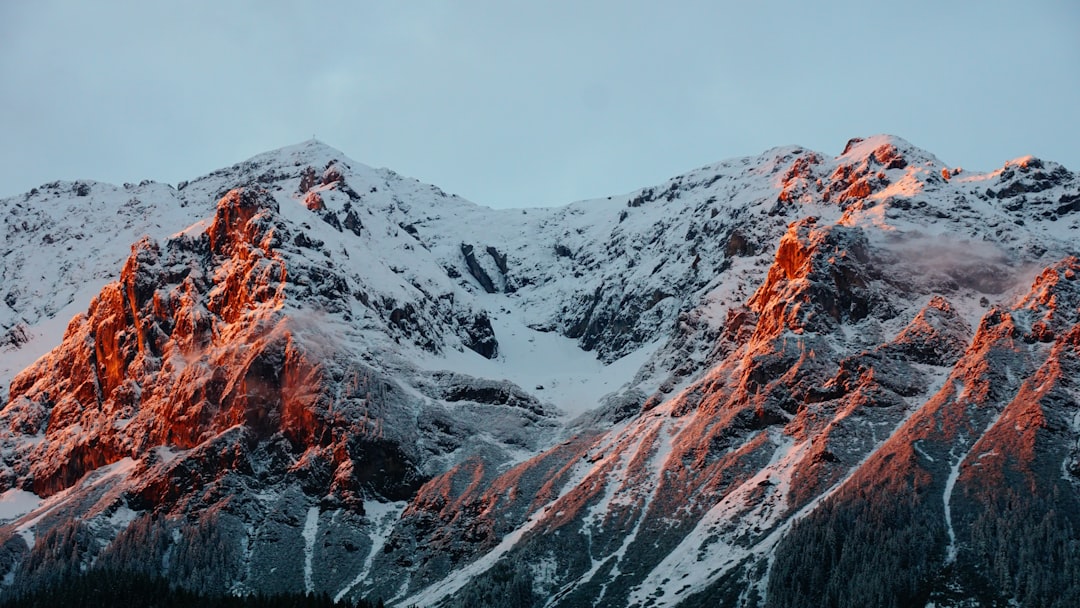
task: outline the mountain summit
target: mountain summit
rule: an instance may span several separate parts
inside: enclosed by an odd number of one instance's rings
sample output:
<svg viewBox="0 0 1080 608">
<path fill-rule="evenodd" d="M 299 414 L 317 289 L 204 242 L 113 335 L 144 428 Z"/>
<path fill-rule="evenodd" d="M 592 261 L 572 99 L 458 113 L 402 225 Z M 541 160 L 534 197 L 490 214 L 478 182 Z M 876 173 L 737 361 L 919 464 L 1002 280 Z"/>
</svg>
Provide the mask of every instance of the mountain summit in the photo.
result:
<svg viewBox="0 0 1080 608">
<path fill-rule="evenodd" d="M 709 165 L 640 191 L 554 208 L 492 210 L 387 170 L 369 168 L 314 140 L 283 148 L 179 185 L 55 182 L 0 203 L 4 244 L 0 299 L 0 589 L 10 597 L 97 569 L 164 576 L 183 588 L 213 593 L 314 592 L 340 599 L 380 598 L 399 606 L 867 606 L 1073 605 L 1080 602 L 1080 391 L 1080 177 L 1055 163 L 1025 156 L 989 173 L 964 172 L 894 136 L 852 139 L 837 158 L 794 146 Z"/>
</svg>

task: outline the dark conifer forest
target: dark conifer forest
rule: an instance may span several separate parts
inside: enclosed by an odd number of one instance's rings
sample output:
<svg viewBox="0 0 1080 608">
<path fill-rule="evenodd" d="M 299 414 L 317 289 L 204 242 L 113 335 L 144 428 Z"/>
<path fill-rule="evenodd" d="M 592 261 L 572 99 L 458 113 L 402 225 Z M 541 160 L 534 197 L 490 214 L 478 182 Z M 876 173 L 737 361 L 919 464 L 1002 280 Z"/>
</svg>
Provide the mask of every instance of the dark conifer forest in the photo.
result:
<svg viewBox="0 0 1080 608">
<path fill-rule="evenodd" d="M 175 587 L 166 579 L 138 573 L 96 570 L 74 576 L 0 603 L 1 608 L 100 608 L 114 606 L 126 608 L 383 608 L 383 601 L 336 602 L 325 594 L 314 595 L 297 593 L 239 596 L 220 594 L 203 594 Z"/>
</svg>

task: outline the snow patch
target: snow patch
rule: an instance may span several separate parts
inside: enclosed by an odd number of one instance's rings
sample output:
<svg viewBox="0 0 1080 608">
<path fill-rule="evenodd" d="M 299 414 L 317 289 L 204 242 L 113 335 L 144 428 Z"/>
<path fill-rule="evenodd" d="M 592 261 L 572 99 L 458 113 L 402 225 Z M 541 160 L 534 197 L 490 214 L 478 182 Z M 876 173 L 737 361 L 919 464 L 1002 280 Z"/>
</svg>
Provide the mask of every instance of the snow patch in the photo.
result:
<svg viewBox="0 0 1080 608">
<path fill-rule="evenodd" d="M 107 519 L 114 529 L 121 530 L 125 528 L 133 522 L 138 517 L 139 512 L 133 510 L 125 505 L 122 505 Z"/>
<path fill-rule="evenodd" d="M 41 506 L 43 499 L 31 492 L 15 488 L 12 488 L 0 494 L 0 523 L 9 522 L 33 511 Z"/>
<path fill-rule="evenodd" d="M 489 296 L 495 303 L 491 307 L 495 312 L 489 312 L 492 327 L 499 344 L 499 355 L 491 361 L 469 350 L 461 352 L 448 350 L 444 357 L 430 356 L 421 357 L 419 363 L 429 371 L 446 370 L 483 378 L 499 378 L 513 382 L 542 401 L 554 404 L 566 418 L 574 418 L 599 406 L 602 397 L 628 384 L 643 364 L 649 360 L 662 344 L 659 339 L 607 365 L 597 359 L 595 354 L 582 350 L 576 341 L 554 332 L 544 332 L 530 328 L 521 320 L 523 313 L 517 309 L 518 303 L 505 296 Z"/>
</svg>

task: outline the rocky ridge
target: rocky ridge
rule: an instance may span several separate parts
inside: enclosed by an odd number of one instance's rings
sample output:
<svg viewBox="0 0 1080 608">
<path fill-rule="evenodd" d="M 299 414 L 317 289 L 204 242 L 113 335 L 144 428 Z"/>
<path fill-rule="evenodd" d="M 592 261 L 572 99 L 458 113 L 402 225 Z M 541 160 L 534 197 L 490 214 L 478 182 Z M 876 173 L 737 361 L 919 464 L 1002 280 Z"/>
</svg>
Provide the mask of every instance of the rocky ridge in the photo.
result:
<svg viewBox="0 0 1080 608">
<path fill-rule="evenodd" d="M 185 230 L 138 241 L 120 272 L 68 325 L 60 346 L 12 379 L 1 416 L 4 498 L 20 504 L 0 531 L 9 592 L 41 583 L 65 567 L 110 564 L 166 574 L 189 587 L 235 591 L 305 589 L 341 597 L 377 595 L 402 605 L 699 605 L 863 605 L 887 598 L 900 602 L 1046 601 L 1048 587 L 1069 598 L 1077 476 L 1076 326 L 1080 179 L 1055 163 L 1024 157 L 993 173 L 965 173 L 894 137 L 853 140 L 836 159 L 794 146 L 712 165 L 631 194 L 553 209 L 489 210 L 384 170 L 368 169 L 315 142 L 273 152 L 173 189 L 145 183 Z M 60 277 L 54 299 L 5 280 L 10 354 L 48 340 L 49 318 L 82 288 Z M 1061 567 L 1030 580 L 1031 556 L 1009 531 L 1025 530 L 1061 548 Z M 4 202 L 13 257 L 44 230 L 17 223 L 18 211 L 40 204 L 41 192 Z M 561 375 L 545 352 L 586 354 L 597 374 Z M 54 271 L 19 258 L 3 273 L 15 278 Z M 60 216 L 38 222 L 52 234 L 73 235 Z M 68 200 L 101 206 L 94 183 Z M 881 541 L 896 549 L 869 560 L 865 551 Z M 68 269 L 76 256 L 61 253 L 48 263 Z M 111 257 L 77 262 L 107 272 Z"/>
</svg>

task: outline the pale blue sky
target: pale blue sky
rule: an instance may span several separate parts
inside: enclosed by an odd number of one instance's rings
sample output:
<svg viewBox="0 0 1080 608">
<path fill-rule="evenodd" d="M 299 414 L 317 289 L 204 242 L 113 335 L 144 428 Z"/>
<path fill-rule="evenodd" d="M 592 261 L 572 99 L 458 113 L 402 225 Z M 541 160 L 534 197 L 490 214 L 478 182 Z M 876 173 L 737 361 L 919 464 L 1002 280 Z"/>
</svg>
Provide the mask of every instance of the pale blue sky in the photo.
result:
<svg viewBox="0 0 1080 608">
<path fill-rule="evenodd" d="M 355 160 L 421 179 L 482 204 L 497 206 L 549 205 L 626 192 L 715 161 L 792 143 L 837 155 L 848 138 L 885 132 L 900 135 L 952 165 L 989 171 L 1011 158 L 1031 153 L 1080 171 L 1080 4 L 1072 0 L 1016 2 L 613 2 L 432 2 L 290 2 L 265 0 L 202 2 L 97 2 L 0 2 L 0 196 L 14 195 L 51 180 L 88 178 L 117 183 L 149 178 L 173 183 L 315 135 Z"/>
</svg>

